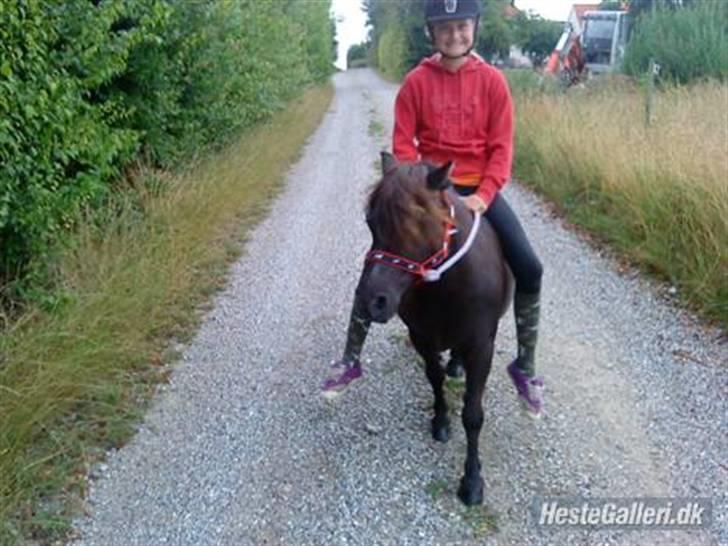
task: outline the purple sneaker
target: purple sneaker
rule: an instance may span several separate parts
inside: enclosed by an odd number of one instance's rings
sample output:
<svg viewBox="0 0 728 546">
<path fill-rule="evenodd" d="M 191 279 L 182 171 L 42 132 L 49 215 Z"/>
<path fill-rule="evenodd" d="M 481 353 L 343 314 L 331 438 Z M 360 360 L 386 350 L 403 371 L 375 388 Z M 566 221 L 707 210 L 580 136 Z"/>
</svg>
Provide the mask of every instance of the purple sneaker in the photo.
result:
<svg viewBox="0 0 728 546">
<path fill-rule="evenodd" d="M 543 397 L 544 383 L 542 378 L 537 376 L 530 378 L 521 371 L 517 365 L 517 360 L 514 360 L 507 368 L 508 373 L 518 393 L 518 397 L 524 409 L 529 416 L 536 419 L 540 418 L 544 413 L 543 409 L 544 403 Z"/>
<path fill-rule="evenodd" d="M 333 375 L 322 383 L 321 388 L 321 393 L 324 398 L 333 399 L 337 397 L 347 389 L 350 385 L 354 383 L 362 377 L 363 371 L 359 360 L 349 361 L 340 360 L 335 362 L 331 367 L 334 371 Z"/>
</svg>

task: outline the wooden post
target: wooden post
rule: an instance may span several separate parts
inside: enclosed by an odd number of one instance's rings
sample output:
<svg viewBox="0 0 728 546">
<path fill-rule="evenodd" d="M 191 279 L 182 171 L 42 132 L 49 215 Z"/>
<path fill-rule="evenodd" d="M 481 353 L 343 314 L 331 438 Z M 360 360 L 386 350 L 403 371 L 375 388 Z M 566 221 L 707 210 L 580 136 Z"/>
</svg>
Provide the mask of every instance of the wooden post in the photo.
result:
<svg viewBox="0 0 728 546">
<path fill-rule="evenodd" d="M 658 66 L 653 57 L 651 58 L 649 63 L 648 74 L 647 90 L 645 110 L 645 122 L 647 127 L 651 126 L 652 117 L 653 99 L 655 84 L 655 79 L 657 74 Z"/>
</svg>

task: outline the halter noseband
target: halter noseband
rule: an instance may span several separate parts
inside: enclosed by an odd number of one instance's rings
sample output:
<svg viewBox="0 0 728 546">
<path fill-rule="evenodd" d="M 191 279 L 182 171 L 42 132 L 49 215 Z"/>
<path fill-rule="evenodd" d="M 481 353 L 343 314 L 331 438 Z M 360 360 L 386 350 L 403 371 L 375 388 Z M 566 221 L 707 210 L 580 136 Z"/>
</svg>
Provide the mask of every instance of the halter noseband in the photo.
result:
<svg viewBox="0 0 728 546">
<path fill-rule="evenodd" d="M 443 243 L 440 249 L 422 262 L 411 260 L 405 257 L 377 249 L 370 250 L 365 257 L 365 262 L 374 262 L 393 267 L 414 275 L 424 282 L 437 282 L 445 272 L 459 261 L 462 257 L 471 247 L 479 227 L 481 215 L 474 211 L 474 220 L 465 243 L 453 256 L 449 257 L 450 249 L 453 236 L 457 231 L 454 221 L 455 217 L 454 206 L 450 202 L 450 219 L 444 222 L 445 232 Z M 445 200 L 449 202 L 447 195 L 443 194 Z"/>
</svg>

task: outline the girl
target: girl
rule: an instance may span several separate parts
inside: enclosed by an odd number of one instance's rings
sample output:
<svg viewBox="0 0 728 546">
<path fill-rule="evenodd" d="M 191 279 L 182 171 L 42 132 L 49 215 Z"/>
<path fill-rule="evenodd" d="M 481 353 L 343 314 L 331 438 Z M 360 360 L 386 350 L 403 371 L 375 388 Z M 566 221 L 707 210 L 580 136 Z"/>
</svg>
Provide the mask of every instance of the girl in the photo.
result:
<svg viewBox="0 0 728 546">
<path fill-rule="evenodd" d="M 392 150 L 399 161 L 410 162 L 425 160 L 441 165 L 452 159 L 456 165 L 451 177 L 455 188 L 470 209 L 484 214 L 498 235 L 507 261 L 516 279 L 516 291 L 514 301 L 518 346 L 518 356 L 507 368 L 523 406 L 532 417 L 539 417 L 543 409 L 543 380 L 535 375 L 535 354 L 539 316 L 539 301 L 542 267 L 514 213 L 499 192 L 510 177 L 513 147 L 513 108 L 508 85 L 503 75 L 472 51 L 476 39 L 480 13 L 480 0 L 424 0 L 427 31 L 436 52 L 407 74 L 396 99 Z M 366 313 L 355 296 L 343 358 L 333 365 L 334 375 L 321 386 L 325 396 L 336 396 L 363 375 L 359 358 L 370 323 Z M 449 375 L 461 374 L 458 358 L 454 355 L 448 365 Z"/>
</svg>

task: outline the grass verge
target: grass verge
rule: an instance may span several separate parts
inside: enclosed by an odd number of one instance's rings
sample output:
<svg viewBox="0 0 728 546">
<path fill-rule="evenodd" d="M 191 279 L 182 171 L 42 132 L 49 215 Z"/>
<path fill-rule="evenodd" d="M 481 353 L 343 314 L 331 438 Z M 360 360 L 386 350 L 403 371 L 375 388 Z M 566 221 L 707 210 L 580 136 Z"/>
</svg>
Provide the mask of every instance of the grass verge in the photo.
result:
<svg viewBox="0 0 728 546">
<path fill-rule="evenodd" d="M 120 447 L 130 436 L 156 386 L 170 374 L 167 365 L 174 359 L 173 340 L 188 338 L 199 319 L 201 305 L 223 285 L 228 263 L 239 254 L 247 232 L 257 223 L 280 188 L 288 166 L 296 159 L 305 141 L 320 122 L 334 92 L 330 86 L 310 90 L 267 123 L 247 132 L 237 143 L 201 161 L 179 176 L 142 173 L 132 193 L 118 200 L 103 219 L 80 228 L 73 245 L 58 262 L 65 303 L 52 313 L 31 309 L 0 335 L 0 544 L 12 544 L 32 540 L 45 545 L 68 537 L 71 517 L 81 508 L 89 471 L 109 448 Z"/>
<path fill-rule="evenodd" d="M 565 93 L 534 92 L 518 80 L 514 86 L 517 114 L 515 176 L 556 203 L 569 220 L 587 229 L 611 245 L 632 262 L 673 285 L 683 300 L 706 316 L 728 326 L 728 140 L 728 130 L 723 114 L 728 96 L 728 85 L 715 82 L 706 82 L 687 87 L 675 87 L 662 90 L 655 97 L 652 124 L 645 123 L 645 94 L 633 83 L 617 79 L 583 89 L 575 89 Z"/>
</svg>

